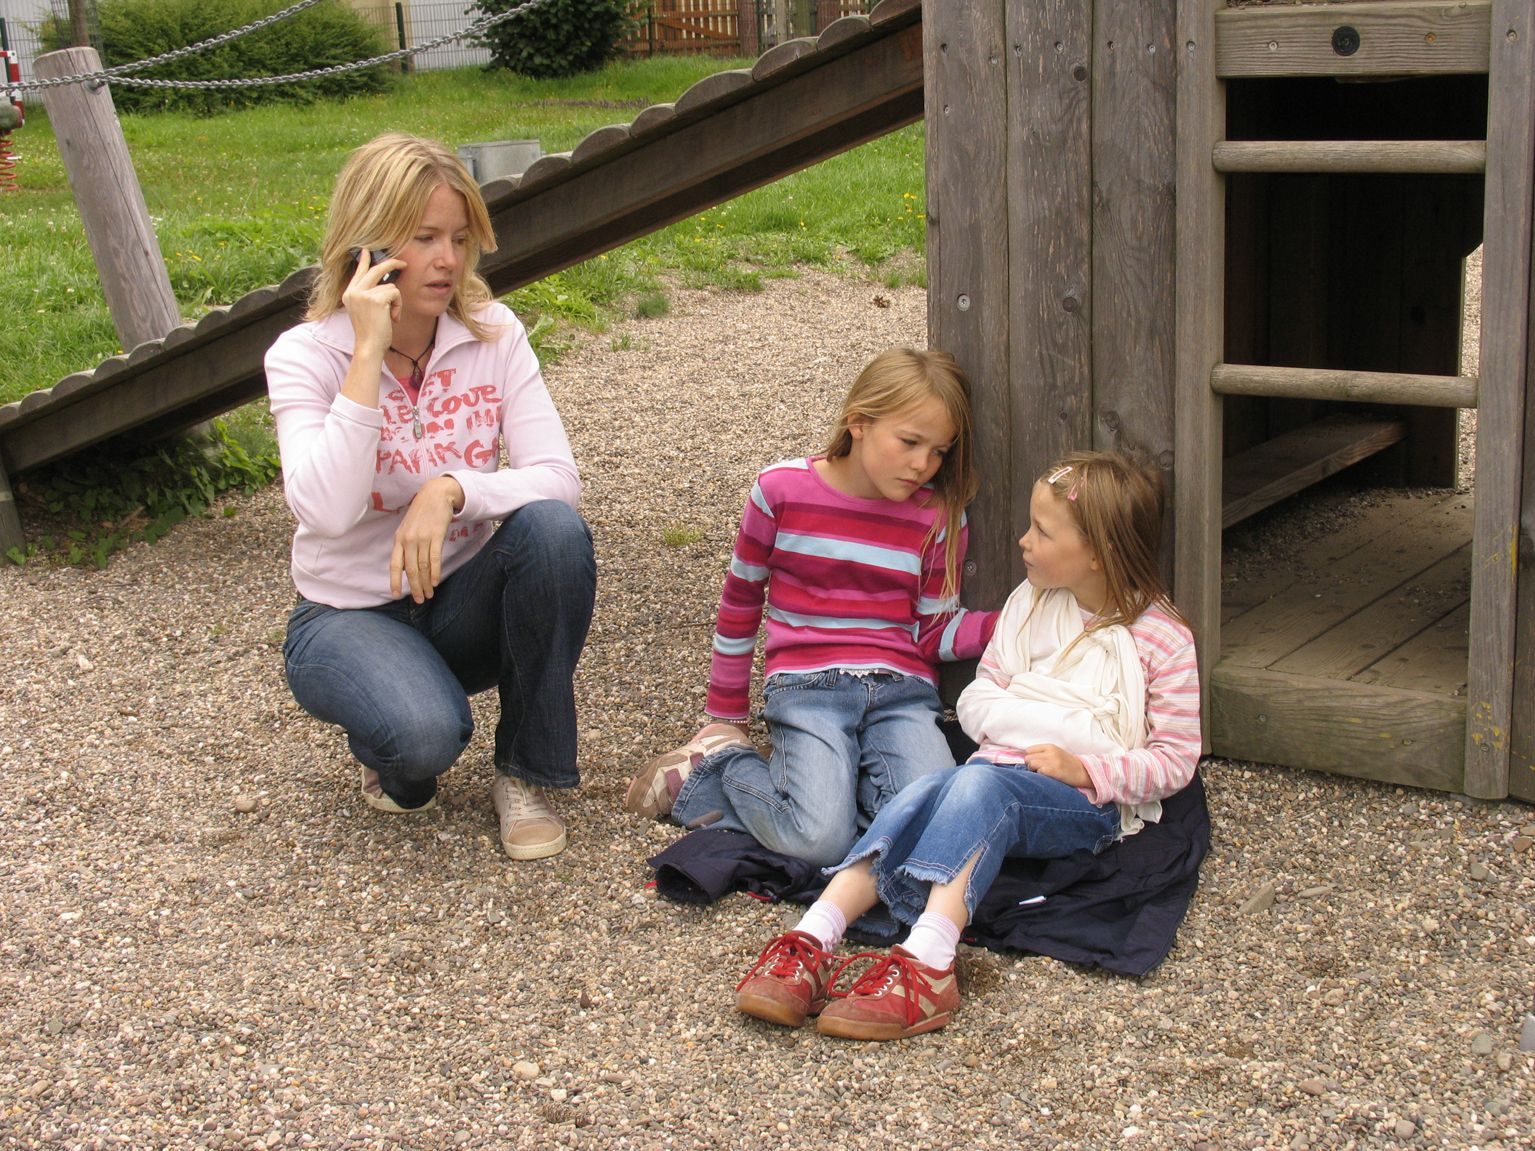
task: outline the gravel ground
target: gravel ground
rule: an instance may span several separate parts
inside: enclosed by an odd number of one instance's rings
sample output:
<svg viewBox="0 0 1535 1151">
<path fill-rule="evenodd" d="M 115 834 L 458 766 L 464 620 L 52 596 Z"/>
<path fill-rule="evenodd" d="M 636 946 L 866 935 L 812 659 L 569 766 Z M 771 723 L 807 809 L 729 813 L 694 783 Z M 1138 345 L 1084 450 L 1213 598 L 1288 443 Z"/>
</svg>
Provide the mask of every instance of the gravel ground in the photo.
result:
<svg viewBox="0 0 1535 1151">
<path fill-rule="evenodd" d="M 1215 844 L 1174 954 L 1144 981 L 1088 974 L 1053 960 L 965 951 L 966 1004 L 949 1030 L 901 1045 L 855 1045 L 761 1025 L 729 1011 L 731 985 L 792 912 L 737 896 L 705 910 L 654 901 L 644 860 L 677 833 L 619 811 L 625 779 L 648 756 L 689 733 L 700 705 L 714 600 L 740 504 L 755 468 L 817 444 L 856 368 L 884 345 L 924 339 L 924 294 L 809 273 L 748 297 L 678 291 L 670 317 L 629 323 L 564 358 L 549 374 L 582 464 L 602 572 L 597 615 L 580 675 L 584 786 L 567 801 L 572 847 L 554 860 L 512 864 L 499 851 L 491 809 L 488 723 L 445 783 L 440 809 L 406 820 L 364 808 L 341 736 L 300 713 L 282 683 L 279 642 L 292 594 L 285 569 L 290 517 L 273 489 L 116 559 L 106 572 L 6 568 L 0 575 L 8 674 L 0 684 L 0 761 L 12 783 L 0 800 L 0 1147 L 806 1148 L 835 1147 L 1535 1147 L 1535 1055 L 1519 1051 L 1521 1020 L 1535 1008 L 1535 810 L 1216 759 L 1207 765 Z"/>
</svg>

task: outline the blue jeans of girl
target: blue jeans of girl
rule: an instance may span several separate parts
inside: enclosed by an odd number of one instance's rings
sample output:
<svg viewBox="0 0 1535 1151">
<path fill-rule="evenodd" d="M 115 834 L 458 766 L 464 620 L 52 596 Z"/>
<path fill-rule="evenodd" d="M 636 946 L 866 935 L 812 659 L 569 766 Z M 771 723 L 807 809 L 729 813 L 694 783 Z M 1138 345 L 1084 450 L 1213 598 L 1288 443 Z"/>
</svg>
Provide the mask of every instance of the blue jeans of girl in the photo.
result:
<svg viewBox="0 0 1535 1151">
<path fill-rule="evenodd" d="M 764 715 L 772 742 L 772 755 L 766 759 L 753 748 L 731 746 L 704 759 L 687 777 L 673 805 L 672 815 L 681 825 L 712 820 L 711 826 L 748 832 L 765 847 L 824 866 L 841 860 L 858 833 L 893 796 L 928 772 L 953 764 L 952 753 L 938 723 L 943 713 L 935 687 L 919 678 L 888 673 L 855 675 L 834 669 L 804 674 L 782 673 L 771 676 L 764 688 Z"/>
<path fill-rule="evenodd" d="M 1077 788 L 1019 765 L 973 759 L 967 763 L 925 776 L 885 806 L 838 866 L 836 872 L 864 858 L 871 858 L 877 893 L 897 921 L 913 925 L 924 910 L 931 885 L 953 882 L 970 859 L 979 857 L 964 890 L 965 907 L 971 916 L 1008 857 L 1061 858 L 1083 850 L 1100 853 L 1119 835 L 1120 817 L 1116 804 L 1095 805 Z"/>
<path fill-rule="evenodd" d="M 529 503 L 504 521 L 475 557 L 454 573 L 421 605 L 407 597 L 370 609 L 339 609 L 302 599 L 290 616 L 284 652 L 287 678 L 295 698 L 309 715 L 344 728 L 354 757 L 378 773 L 384 790 L 406 806 L 420 805 L 436 793 L 436 779 L 458 759 L 474 731 L 468 696 L 495 686 L 499 690 L 500 713 L 495 732 L 495 769 L 543 786 L 568 788 L 578 785 L 576 720 L 572 677 L 587 634 L 595 596 L 595 566 L 590 531 L 575 510 L 556 500 Z"/>
</svg>

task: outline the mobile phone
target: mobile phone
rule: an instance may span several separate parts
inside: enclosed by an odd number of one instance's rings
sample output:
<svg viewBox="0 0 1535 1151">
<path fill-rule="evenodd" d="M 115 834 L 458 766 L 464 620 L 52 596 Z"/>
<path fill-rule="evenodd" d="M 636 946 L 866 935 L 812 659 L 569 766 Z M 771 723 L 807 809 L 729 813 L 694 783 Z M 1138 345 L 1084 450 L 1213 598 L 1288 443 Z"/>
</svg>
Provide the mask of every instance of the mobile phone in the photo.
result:
<svg viewBox="0 0 1535 1151">
<path fill-rule="evenodd" d="M 388 251 L 384 249 L 373 249 L 369 251 L 370 266 L 376 265 L 390 258 Z M 381 276 L 379 284 L 387 284 L 395 282 L 398 278 L 402 269 L 393 269 Z M 360 262 L 361 248 L 355 248 L 350 251 L 351 261 L 354 267 Z"/>
</svg>

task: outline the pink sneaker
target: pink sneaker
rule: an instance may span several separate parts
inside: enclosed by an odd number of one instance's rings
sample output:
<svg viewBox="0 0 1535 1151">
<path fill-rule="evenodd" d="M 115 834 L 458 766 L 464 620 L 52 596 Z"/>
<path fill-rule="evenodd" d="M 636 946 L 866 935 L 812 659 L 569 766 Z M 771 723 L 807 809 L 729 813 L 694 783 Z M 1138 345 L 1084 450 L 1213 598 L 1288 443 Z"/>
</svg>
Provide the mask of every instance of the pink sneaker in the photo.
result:
<svg viewBox="0 0 1535 1151">
<path fill-rule="evenodd" d="M 823 949 L 814 937 L 796 930 L 780 935 L 768 944 L 753 967 L 736 987 L 736 1009 L 748 1015 L 785 1026 L 798 1027 L 804 1024 L 808 1016 L 817 1014 L 826 1006 L 834 956 Z"/>
<path fill-rule="evenodd" d="M 686 778 L 704 757 L 721 748 L 732 745 L 750 746 L 749 742 L 737 726 L 725 723 L 711 723 L 702 728 L 691 741 L 652 760 L 630 784 L 624 802 L 625 811 L 654 818 L 668 816 Z"/>
<path fill-rule="evenodd" d="M 960 1003 L 954 964 L 943 970 L 925 967 L 897 944 L 888 956 L 857 955 L 840 966 L 832 980 L 834 984 L 848 966 L 862 959 L 876 960 L 845 992 L 831 991 L 832 1001 L 819 1016 L 818 1030 L 825 1035 L 860 1040 L 894 1040 L 929 1032 L 945 1026 Z"/>
</svg>

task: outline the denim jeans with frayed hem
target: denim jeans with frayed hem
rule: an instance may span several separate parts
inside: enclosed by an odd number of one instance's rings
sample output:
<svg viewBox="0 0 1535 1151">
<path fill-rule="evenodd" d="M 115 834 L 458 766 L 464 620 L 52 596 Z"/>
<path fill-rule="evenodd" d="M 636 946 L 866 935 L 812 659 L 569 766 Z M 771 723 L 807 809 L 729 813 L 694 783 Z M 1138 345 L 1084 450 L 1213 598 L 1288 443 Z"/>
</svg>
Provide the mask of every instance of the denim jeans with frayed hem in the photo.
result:
<svg viewBox="0 0 1535 1151">
<path fill-rule="evenodd" d="M 898 922 L 913 925 L 924 910 L 931 885 L 952 882 L 971 858 L 980 855 L 963 895 L 970 916 L 995 879 L 1007 857 L 1062 858 L 1083 850 L 1099 853 L 1118 838 L 1121 818 L 1116 804 L 1094 805 L 1078 788 L 1020 766 L 973 758 L 968 763 L 926 776 L 887 804 L 833 872 L 870 857 L 878 896 Z"/>
<path fill-rule="evenodd" d="M 351 751 L 362 764 L 378 772 L 385 791 L 412 807 L 435 794 L 435 779 L 458 759 L 474 731 L 468 696 L 495 686 L 499 690 L 500 714 L 495 733 L 495 768 L 541 786 L 574 788 L 578 783 L 576 718 L 572 679 L 586 636 L 594 604 L 596 572 L 590 531 L 577 512 L 559 501 L 539 501 L 524 506 L 506 519 L 477 555 L 439 586 L 433 597 L 418 606 L 408 596 L 374 608 L 337 609 L 302 599 L 290 616 L 284 652 L 288 682 L 296 700 L 312 716 L 345 729 Z"/>
<path fill-rule="evenodd" d="M 753 748 L 732 745 L 705 758 L 686 778 L 672 808 L 673 819 L 685 826 L 700 820 L 714 827 L 748 832 L 767 848 L 824 866 L 841 859 L 860 831 L 893 796 L 926 773 L 953 763 L 953 755 L 938 723 L 943 713 L 935 686 L 920 678 L 889 673 L 853 674 L 834 669 L 808 673 L 778 673 L 764 685 L 764 715 L 772 741 L 772 755 L 766 759 Z"/>
</svg>

